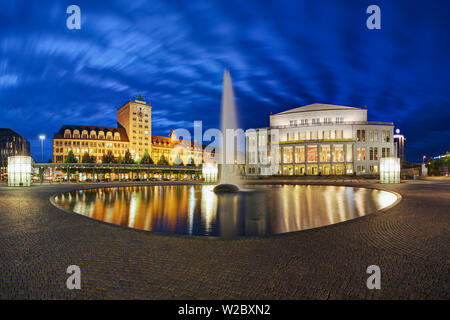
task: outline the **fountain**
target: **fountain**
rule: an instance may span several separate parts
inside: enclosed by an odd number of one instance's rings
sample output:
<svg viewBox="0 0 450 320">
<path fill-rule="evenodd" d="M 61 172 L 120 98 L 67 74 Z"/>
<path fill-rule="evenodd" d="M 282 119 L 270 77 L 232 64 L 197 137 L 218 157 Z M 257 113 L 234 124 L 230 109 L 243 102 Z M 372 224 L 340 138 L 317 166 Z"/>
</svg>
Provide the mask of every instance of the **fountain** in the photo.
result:
<svg viewBox="0 0 450 320">
<path fill-rule="evenodd" d="M 227 153 L 232 153 L 234 160 L 234 148 L 231 150 L 227 150 L 227 144 L 226 135 L 227 129 L 237 130 L 237 119 L 233 88 L 230 74 L 227 69 L 224 72 L 221 111 L 221 128 L 223 136 L 222 143 L 222 163 L 220 167 L 219 184 L 214 189 L 214 193 L 236 192 L 240 190 L 238 186 L 240 181 L 239 175 L 235 174 L 234 163 L 227 163 L 226 158 Z M 230 145 L 234 146 L 234 143 Z"/>
</svg>

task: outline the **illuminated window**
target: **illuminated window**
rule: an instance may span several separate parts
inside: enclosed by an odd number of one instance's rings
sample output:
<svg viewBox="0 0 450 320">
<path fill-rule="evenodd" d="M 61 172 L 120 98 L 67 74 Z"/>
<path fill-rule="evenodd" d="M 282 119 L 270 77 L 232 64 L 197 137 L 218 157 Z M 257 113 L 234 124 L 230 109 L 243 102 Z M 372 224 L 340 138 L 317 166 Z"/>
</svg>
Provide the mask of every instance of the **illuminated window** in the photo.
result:
<svg viewBox="0 0 450 320">
<path fill-rule="evenodd" d="M 357 148 L 357 161 L 364 161 L 365 159 L 365 148 Z"/>
<path fill-rule="evenodd" d="M 343 145 L 333 145 L 333 161 L 336 162 L 343 162 L 344 160 L 344 152 Z"/>
<path fill-rule="evenodd" d="M 357 142 L 363 142 L 367 141 L 365 139 L 365 130 L 357 130 Z"/>
<path fill-rule="evenodd" d="M 296 146 L 295 149 L 295 162 L 298 163 L 304 163 L 305 161 L 305 147 L 303 146 Z"/>
<path fill-rule="evenodd" d="M 283 162 L 286 163 L 292 163 L 293 161 L 293 147 L 284 147 L 283 150 Z"/>
<path fill-rule="evenodd" d="M 323 162 L 330 162 L 331 160 L 331 152 L 330 145 L 321 145 L 320 148 L 320 161 Z"/>
<path fill-rule="evenodd" d="M 307 146 L 307 156 L 308 162 L 317 162 L 318 157 L 317 154 L 317 145 L 309 145 L 311 146 Z"/>
</svg>

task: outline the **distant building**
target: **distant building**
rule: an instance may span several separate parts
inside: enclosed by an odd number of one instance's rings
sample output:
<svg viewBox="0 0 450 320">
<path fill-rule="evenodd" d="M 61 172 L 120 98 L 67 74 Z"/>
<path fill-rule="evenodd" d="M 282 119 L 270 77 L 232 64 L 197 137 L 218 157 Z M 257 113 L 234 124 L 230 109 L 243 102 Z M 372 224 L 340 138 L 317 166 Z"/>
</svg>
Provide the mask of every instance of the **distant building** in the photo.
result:
<svg viewBox="0 0 450 320">
<path fill-rule="evenodd" d="M 406 138 L 401 134 L 399 129 L 397 129 L 395 130 L 394 139 L 394 145 L 396 152 L 396 156 L 402 161 L 406 161 L 405 153 L 406 143 Z"/>
<path fill-rule="evenodd" d="M 367 109 L 316 103 L 278 113 L 270 116 L 270 128 L 250 129 L 246 131 L 246 174 L 251 175 L 320 175 L 369 174 L 379 174 L 380 158 L 394 156 L 393 130 L 394 126 L 392 122 L 367 122 Z M 274 141 L 277 135 L 279 142 Z"/>
<path fill-rule="evenodd" d="M 140 160 L 146 152 L 150 155 L 155 164 L 163 157 L 172 165 L 175 159 L 172 159 L 172 150 L 177 146 L 181 146 L 185 150 L 190 148 L 190 156 L 188 153 L 183 155 L 183 151 L 179 149 L 179 155 L 184 164 L 188 164 L 191 157 L 197 165 L 202 164 L 202 148 L 194 146 L 193 142 L 178 139 L 172 130 L 168 137 L 152 135 L 151 105 L 140 99 L 128 102 L 117 110 L 117 127 L 90 126 L 78 125 L 64 125 L 58 132 L 54 134 L 53 143 L 53 163 L 64 163 L 70 150 L 72 151 L 75 157 L 80 161 L 86 152 L 92 157 L 96 163 L 101 163 L 104 155 L 111 151 L 117 161 L 119 158 L 124 157 L 128 150 L 134 160 Z"/>
<path fill-rule="evenodd" d="M 30 156 L 30 143 L 22 136 L 11 129 L 5 128 L 0 128 L 0 167 L 7 167 L 8 159 L 9 156 L 19 156 L 17 155 L 26 156 Z"/>
</svg>

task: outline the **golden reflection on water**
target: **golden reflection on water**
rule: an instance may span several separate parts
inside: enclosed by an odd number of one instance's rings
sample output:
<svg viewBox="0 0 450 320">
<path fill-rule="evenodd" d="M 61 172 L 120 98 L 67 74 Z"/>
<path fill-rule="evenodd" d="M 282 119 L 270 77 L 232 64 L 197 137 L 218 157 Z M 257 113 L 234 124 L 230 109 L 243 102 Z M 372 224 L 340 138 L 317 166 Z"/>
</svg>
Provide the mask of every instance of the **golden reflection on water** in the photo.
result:
<svg viewBox="0 0 450 320">
<path fill-rule="evenodd" d="M 362 216 L 388 206 L 396 201 L 397 195 L 384 191 L 360 188 L 333 186 L 293 186 L 289 185 L 279 186 L 253 186 L 240 193 L 216 195 L 213 191 L 214 186 L 206 185 L 174 185 L 172 186 L 142 186 L 95 189 L 74 191 L 57 196 L 55 200 L 62 207 L 92 218 L 110 223 L 144 230 L 169 233 L 228 237 L 275 234 L 313 228 L 336 223 Z"/>
</svg>

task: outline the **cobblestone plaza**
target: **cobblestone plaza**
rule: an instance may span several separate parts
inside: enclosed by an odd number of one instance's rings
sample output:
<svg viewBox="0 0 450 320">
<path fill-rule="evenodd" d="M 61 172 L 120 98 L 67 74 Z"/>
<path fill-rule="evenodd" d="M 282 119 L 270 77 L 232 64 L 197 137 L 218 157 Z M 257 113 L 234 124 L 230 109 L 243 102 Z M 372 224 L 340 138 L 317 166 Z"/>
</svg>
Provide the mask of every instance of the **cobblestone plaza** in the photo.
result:
<svg viewBox="0 0 450 320">
<path fill-rule="evenodd" d="M 264 183 L 288 183 L 342 185 L 376 188 L 396 192 L 402 196 L 402 200 L 394 206 L 381 212 L 326 227 L 274 236 L 242 238 L 228 240 L 166 235 L 129 229 L 104 223 L 58 209 L 50 203 L 49 198 L 55 194 L 80 188 L 80 184 L 37 185 L 18 189 L 0 186 L 0 257 L 0 299 L 242 299 L 449 299 L 448 266 L 448 239 L 450 196 L 450 182 L 412 181 L 395 185 L 380 185 L 369 180 L 349 178 L 345 179 L 326 178 L 309 180 L 264 181 Z M 382 275 L 381 290 L 369 290 L 366 286 L 366 267 L 374 264 L 380 266 Z M 68 290 L 65 285 L 67 277 L 66 268 L 74 264 L 81 267 L 81 290 Z M 83 189 L 94 185 L 83 184 Z"/>
</svg>

